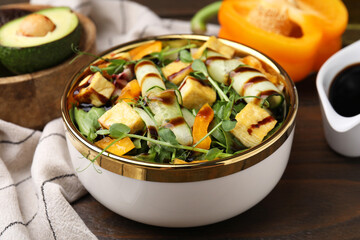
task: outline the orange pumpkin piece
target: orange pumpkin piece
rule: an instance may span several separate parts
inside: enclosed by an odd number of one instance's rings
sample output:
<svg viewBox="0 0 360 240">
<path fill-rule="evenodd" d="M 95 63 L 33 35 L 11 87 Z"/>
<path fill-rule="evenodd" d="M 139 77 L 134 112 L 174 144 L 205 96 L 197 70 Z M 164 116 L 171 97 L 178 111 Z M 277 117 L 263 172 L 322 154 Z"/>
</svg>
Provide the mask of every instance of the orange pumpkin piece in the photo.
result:
<svg viewBox="0 0 360 240">
<path fill-rule="evenodd" d="M 135 146 L 129 137 L 126 137 L 118 141 L 108 148 L 107 151 L 116 155 L 121 156 L 135 148 Z M 106 137 L 94 143 L 96 146 L 101 148 L 104 149 L 110 144 L 114 142 L 116 140 L 109 137 Z"/>
<path fill-rule="evenodd" d="M 131 50 L 129 52 L 132 59 L 133 60 L 138 60 L 144 57 L 145 56 L 155 52 L 160 52 L 162 48 L 162 42 L 160 41 L 156 41 L 146 44 L 142 45 Z"/>
<path fill-rule="evenodd" d="M 141 93 L 141 89 L 139 85 L 137 80 L 136 79 L 127 83 L 125 87 L 122 89 L 120 94 L 117 100 L 118 101 L 122 100 L 128 103 L 131 102 L 137 101 Z"/>
<path fill-rule="evenodd" d="M 111 77 L 108 73 L 108 72 L 104 70 L 105 71 L 101 71 L 102 75 L 107 79 L 110 80 L 111 78 Z M 105 62 L 98 65 L 98 66 L 100 69 L 108 67 L 108 65 L 111 63 Z"/>
<path fill-rule="evenodd" d="M 207 103 L 205 104 L 204 104 L 196 115 L 193 127 L 193 140 L 194 144 L 195 144 L 201 140 L 208 132 L 208 127 L 211 121 L 213 120 L 214 116 L 214 112 L 208 103 Z M 206 149 L 210 149 L 211 140 L 210 136 L 208 136 L 202 141 L 198 144 L 195 146 L 198 148 Z"/>
</svg>

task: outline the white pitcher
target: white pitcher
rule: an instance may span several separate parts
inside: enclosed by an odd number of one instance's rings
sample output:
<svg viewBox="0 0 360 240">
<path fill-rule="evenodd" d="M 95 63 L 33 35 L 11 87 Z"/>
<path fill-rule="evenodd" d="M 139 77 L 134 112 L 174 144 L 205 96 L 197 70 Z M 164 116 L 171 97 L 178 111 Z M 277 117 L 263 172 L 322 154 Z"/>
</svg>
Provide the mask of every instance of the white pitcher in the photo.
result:
<svg viewBox="0 0 360 240">
<path fill-rule="evenodd" d="M 328 98 L 329 94 L 329 90 L 331 83 L 339 72 L 345 68 L 356 63 L 360 63 L 360 40 L 344 48 L 335 54 L 326 61 L 321 68 L 317 76 L 316 82 L 317 90 L 319 95 L 324 131 L 327 142 L 332 149 L 341 154 L 350 157 L 360 157 L 360 114 L 350 117 L 343 117 L 336 112 L 330 103 Z M 348 103 L 352 105 L 360 103 Z M 360 82 L 360 75 L 359 80 Z"/>
</svg>

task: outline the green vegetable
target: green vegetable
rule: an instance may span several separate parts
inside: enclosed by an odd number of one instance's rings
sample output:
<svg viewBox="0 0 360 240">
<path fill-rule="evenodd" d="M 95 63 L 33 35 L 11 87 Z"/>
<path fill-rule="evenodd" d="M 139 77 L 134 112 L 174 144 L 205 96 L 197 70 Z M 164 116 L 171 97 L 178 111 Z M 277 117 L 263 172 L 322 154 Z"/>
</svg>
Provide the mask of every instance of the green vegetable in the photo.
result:
<svg viewBox="0 0 360 240">
<path fill-rule="evenodd" d="M 227 132 L 228 132 L 235 128 L 237 122 L 236 121 L 226 120 L 222 122 L 222 128 Z"/>
<path fill-rule="evenodd" d="M 100 128 L 100 125 L 97 120 L 101 115 L 105 113 L 105 109 L 104 108 L 100 108 L 92 107 L 89 112 L 85 112 L 85 111 L 76 107 L 74 109 L 74 119 L 81 133 L 85 136 L 86 136 L 89 141 L 93 142 L 97 136 L 96 130 Z"/>
<path fill-rule="evenodd" d="M 203 157 L 203 159 L 210 160 L 215 160 L 213 159 L 220 157 L 218 158 L 222 157 L 223 153 L 223 151 L 217 148 L 211 148 Z"/>
<path fill-rule="evenodd" d="M 180 52 L 185 49 L 189 49 L 194 47 L 197 45 L 192 44 L 188 44 L 179 48 L 174 49 L 170 49 L 169 47 L 164 48 L 163 50 L 159 52 L 155 52 L 150 54 L 150 57 L 146 58 L 147 59 L 157 59 L 159 62 L 160 67 L 161 67 L 165 66 L 168 62 L 166 57 Z"/>
<path fill-rule="evenodd" d="M 193 59 L 189 51 L 185 50 L 181 50 L 179 54 L 180 56 L 180 60 L 185 63 L 190 63 L 194 60 Z"/>
<path fill-rule="evenodd" d="M 221 5 L 222 1 L 217 1 L 206 6 L 197 12 L 191 20 L 191 29 L 193 33 L 198 34 L 205 34 L 206 32 L 206 24 L 208 20 L 217 15 L 218 12 Z"/>
</svg>

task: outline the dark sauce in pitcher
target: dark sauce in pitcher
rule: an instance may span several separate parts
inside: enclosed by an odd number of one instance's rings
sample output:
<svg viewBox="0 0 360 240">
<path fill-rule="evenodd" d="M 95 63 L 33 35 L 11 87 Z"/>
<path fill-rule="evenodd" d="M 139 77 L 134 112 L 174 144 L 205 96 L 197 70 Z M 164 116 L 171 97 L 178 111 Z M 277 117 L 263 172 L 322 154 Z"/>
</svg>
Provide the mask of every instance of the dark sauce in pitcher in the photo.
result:
<svg viewBox="0 0 360 240">
<path fill-rule="evenodd" d="M 339 114 L 345 117 L 351 117 L 356 115 L 360 113 L 360 63 L 356 63 L 345 68 L 338 73 L 335 77 L 330 86 L 329 93 L 329 100 L 335 111 Z"/>
</svg>

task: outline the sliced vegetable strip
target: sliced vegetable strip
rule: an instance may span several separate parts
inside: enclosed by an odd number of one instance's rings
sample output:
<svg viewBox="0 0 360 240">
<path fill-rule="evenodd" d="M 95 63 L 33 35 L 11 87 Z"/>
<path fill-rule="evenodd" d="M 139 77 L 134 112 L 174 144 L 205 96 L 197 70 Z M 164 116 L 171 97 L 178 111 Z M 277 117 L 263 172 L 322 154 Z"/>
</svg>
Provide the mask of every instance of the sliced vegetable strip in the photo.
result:
<svg viewBox="0 0 360 240">
<path fill-rule="evenodd" d="M 199 142 L 208 132 L 208 127 L 211 121 L 213 120 L 214 116 L 214 112 L 210 106 L 209 104 L 205 104 L 199 111 L 196 116 L 195 119 L 193 127 L 193 136 L 194 144 L 198 143 L 196 147 L 204 149 L 210 149 L 211 140 L 210 136 L 206 137 L 205 139 L 200 142 Z"/>
<path fill-rule="evenodd" d="M 153 62 L 148 60 L 147 60 L 136 63 L 135 70 L 136 77 L 139 82 L 142 89 L 142 96 L 147 98 L 148 104 L 153 114 L 158 127 L 163 127 L 171 129 L 175 135 L 178 142 L 183 145 L 192 145 L 192 137 L 190 129 L 183 117 L 180 106 L 178 102 L 176 94 L 174 90 L 167 90 L 158 70 Z"/>
<path fill-rule="evenodd" d="M 245 65 L 241 65 L 229 73 L 233 82 L 232 85 L 233 89 L 241 96 L 256 96 L 265 99 L 269 97 L 268 101 L 270 102 L 272 108 L 276 107 L 281 104 L 283 100 L 283 96 L 281 92 L 272 82 L 267 79 L 265 75 L 258 70 L 254 68 Z M 246 103 L 253 102 L 253 101 L 257 102 L 260 100 L 257 98 L 245 98 Z"/>
<path fill-rule="evenodd" d="M 145 60 L 138 62 L 135 66 L 135 72 L 136 78 L 141 88 L 142 96 L 145 97 L 149 95 L 150 93 L 154 92 L 158 92 L 162 91 L 166 89 L 166 87 L 164 83 L 158 70 L 153 62 L 149 60 Z"/>
</svg>

